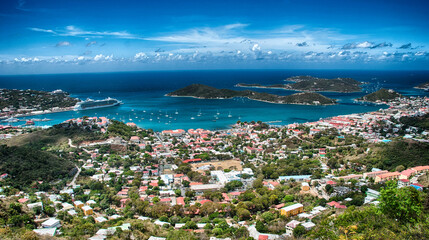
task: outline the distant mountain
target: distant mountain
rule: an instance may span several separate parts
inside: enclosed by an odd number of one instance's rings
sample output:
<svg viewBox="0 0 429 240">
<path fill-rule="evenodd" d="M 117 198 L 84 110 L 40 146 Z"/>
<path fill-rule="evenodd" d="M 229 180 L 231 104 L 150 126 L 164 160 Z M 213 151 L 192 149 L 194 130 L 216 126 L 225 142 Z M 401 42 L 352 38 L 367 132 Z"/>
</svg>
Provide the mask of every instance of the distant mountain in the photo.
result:
<svg viewBox="0 0 429 240">
<path fill-rule="evenodd" d="M 358 92 L 362 90 L 360 86 L 362 83 L 351 78 L 338 78 L 332 79 L 320 78 L 309 76 L 297 76 L 286 79 L 286 81 L 294 82 L 287 84 L 263 85 L 259 84 L 252 84 L 240 83 L 235 86 L 242 87 L 265 88 L 282 88 L 288 90 L 304 91 L 315 92 L 345 92 L 343 93 L 352 92 Z"/>
<path fill-rule="evenodd" d="M 377 91 L 369 94 L 355 100 L 362 101 L 372 102 L 383 101 L 387 101 L 392 100 L 398 97 L 402 97 L 402 95 L 398 93 L 393 90 L 389 89 L 381 89 Z"/>
<path fill-rule="evenodd" d="M 266 93 L 257 92 L 248 90 L 241 91 L 237 91 L 228 89 L 219 89 L 209 86 L 201 84 L 193 84 L 183 88 L 167 94 L 167 96 L 188 97 L 192 97 L 204 99 L 223 99 L 237 97 L 246 97 L 253 100 L 262 101 L 271 103 L 288 104 L 325 105 L 330 104 L 334 104 L 337 102 L 333 99 L 331 99 L 317 93 L 299 93 L 291 95 L 286 96 L 282 96 Z"/>
</svg>

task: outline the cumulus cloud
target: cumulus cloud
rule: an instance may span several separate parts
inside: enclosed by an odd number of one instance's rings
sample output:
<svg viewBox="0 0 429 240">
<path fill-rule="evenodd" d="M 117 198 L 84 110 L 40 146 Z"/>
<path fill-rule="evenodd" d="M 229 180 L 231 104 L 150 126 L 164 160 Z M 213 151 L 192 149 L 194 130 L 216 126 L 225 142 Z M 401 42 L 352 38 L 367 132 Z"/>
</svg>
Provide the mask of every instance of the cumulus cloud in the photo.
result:
<svg viewBox="0 0 429 240">
<path fill-rule="evenodd" d="M 373 49 L 387 47 L 392 47 L 392 44 L 387 42 L 380 43 L 376 44 L 372 42 L 366 41 L 359 43 L 350 43 L 346 44 L 341 48 L 345 50 L 349 49 L 364 48 L 368 48 Z"/>
<path fill-rule="evenodd" d="M 139 61 L 148 59 L 148 57 L 144 52 L 141 52 L 137 53 L 134 57 L 135 60 Z"/>
<path fill-rule="evenodd" d="M 410 43 L 406 44 L 404 44 L 399 47 L 398 49 L 411 49 L 412 48 L 412 44 Z"/>
<path fill-rule="evenodd" d="M 9 59 L 0 59 L 2 65 L 15 64 L 73 64 L 83 65 L 88 64 L 106 64 L 110 62 L 119 63 L 131 63 L 136 64 L 140 63 L 151 64 L 186 64 L 191 63 L 212 64 L 225 63 L 238 64 L 273 63 L 277 64 L 288 63 L 316 63 L 341 63 L 391 63 L 424 61 L 429 62 L 429 53 L 425 51 L 419 51 L 417 52 L 409 51 L 405 53 L 384 51 L 385 52 L 341 50 L 325 52 L 327 51 L 274 51 L 270 50 L 266 51 L 261 50 L 258 44 L 253 52 L 251 49 L 244 51 L 239 50 L 218 52 L 206 51 L 199 51 L 180 53 L 167 52 L 161 53 L 154 53 L 153 51 L 143 52 L 138 52 L 132 56 L 120 58 L 114 58 L 113 55 L 98 54 L 93 57 L 86 55 L 81 55 L 75 56 L 71 55 L 61 56 L 50 56 L 20 57 Z"/>
<path fill-rule="evenodd" d="M 260 44 L 254 44 L 252 48 L 251 49 L 253 52 L 258 51 L 262 50 L 260 49 L 262 48 L 258 45 Z"/>
<path fill-rule="evenodd" d="M 104 54 L 98 54 L 92 59 L 95 61 L 112 61 L 113 59 L 113 55 L 107 56 L 102 55 Z"/>
<path fill-rule="evenodd" d="M 98 43 L 96 41 L 92 41 L 88 43 L 87 43 L 86 47 L 89 47 L 93 45 L 96 45 Z"/>
<path fill-rule="evenodd" d="M 88 55 L 92 54 L 92 51 L 88 51 L 90 50 L 86 51 L 81 55 Z"/>
<path fill-rule="evenodd" d="M 306 43 L 308 42 L 304 42 L 300 43 L 297 43 L 296 46 L 301 47 L 305 47 L 310 46 Z"/>
<path fill-rule="evenodd" d="M 392 45 L 393 44 L 384 42 L 382 43 L 381 43 L 374 45 L 370 47 L 371 49 L 380 48 L 388 47 L 392 47 Z"/>
<path fill-rule="evenodd" d="M 58 42 L 56 45 L 56 47 L 70 46 L 72 44 L 70 42 L 66 41 L 60 41 L 62 42 Z"/>
</svg>

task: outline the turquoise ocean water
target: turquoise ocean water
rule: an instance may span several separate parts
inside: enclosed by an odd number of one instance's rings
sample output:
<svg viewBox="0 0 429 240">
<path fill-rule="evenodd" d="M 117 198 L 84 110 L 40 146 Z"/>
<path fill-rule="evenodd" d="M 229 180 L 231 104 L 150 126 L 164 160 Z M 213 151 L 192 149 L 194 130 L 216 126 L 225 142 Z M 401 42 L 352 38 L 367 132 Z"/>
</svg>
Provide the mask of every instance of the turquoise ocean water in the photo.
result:
<svg viewBox="0 0 429 240">
<path fill-rule="evenodd" d="M 353 99 L 383 87 L 393 89 L 407 96 L 429 96 L 425 91 L 412 88 L 418 84 L 429 81 L 429 71 L 355 71 L 333 70 L 218 70 L 216 71 L 180 71 L 103 73 L 0 76 L 0 88 L 32 89 L 50 91 L 57 89 L 65 90 L 73 96 L 85 100 L 86 98 L 101 99 L 108 97 L 116 98 L 125 104 L 121 106 L 76 112 L 72 111 L 29 117 L 33 118 L 48 118 L 53 120 L 48 122 L 35 122 L 39 126 L 56 124 L 71 118 L 86 116 L 103 116 L 127 122 L 133 122 L 144 128 L 151 128 L 157 131 L 168 129 L 188 129 L 192 128 L 217 129 L 225 129 L 239 120 L 244 121 L 262 121 L 277 125 L 283 125 L 296 122 L 301 123 L 338 115 L 372 111 L 385 107 L 378 105 L 353 103 Z M 330 106 L 310 106 L 266 103 L 240 98 L 217 100 L 209 100 L 179 97 L 167 97 L 165 94 L 193 83 L 201 83 L 220 88 L 226 88 L 240 90 L 245 89 L 233 87 L 238 83 L 251 83 L 270 84 L 283 83 L 286 78 L 298 75 L 307 75 L 330 78 L 341 77 L 351 77 L 359 81 L 367 82 L 362 93 L 321 93 L 326 96 L 340 100 L 339 104 Z M 282 95 L 288 95 L 296 92 L 277 89 L 252 89 Z M 13 125 L 25 124 L 20 122 Z"/>
</svg>

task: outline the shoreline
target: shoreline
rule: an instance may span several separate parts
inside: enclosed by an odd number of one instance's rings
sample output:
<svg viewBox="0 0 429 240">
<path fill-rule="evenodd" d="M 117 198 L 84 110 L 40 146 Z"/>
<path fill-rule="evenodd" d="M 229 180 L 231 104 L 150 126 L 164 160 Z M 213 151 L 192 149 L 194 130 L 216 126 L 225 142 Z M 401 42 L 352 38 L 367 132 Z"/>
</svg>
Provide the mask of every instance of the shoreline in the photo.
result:
<svg viewBox="0 0 429 240">
<path fill-rule="evenodd" d="M 320 91 L 306 90 L 302 90 L 290 88 L 275 87 L 263 86 L 248 86 L 237 84 L 233 86 L 236 87 L 246 88 L 267 89 L 274 89 L 290 91 L 303 92 L 314 92 L 318 93 L 322 92 L 329 93 L 353 93 L 362 92 L 362 90 L 358 91 Z"/>
<path fill-rule="evenodd" d="M 298 105 L 317 106 L 324 106 L 335 105 L 339 103 L 327 104 L 317 104 L 299 103 L 289 103 L 271 102 L 266 100 L 252 99 L 248 97 L 240 97 L 222 98 L 206 98 L 191 96 L 186 96 L 168 95 L 167 94 L 163 96 L 174 97 L 185 97 L 198 99 L 213 100 L 221 100 L 237 98 L 248 98 L 246 99 L 257 101 L 264 102 L 272 104 L 283 104 Z"/>
<path fill-rule="evenodd" d="M 51 112 L 34 113 L 30 113 L 21 115 L 21 113 L 9 115 L 10 116 L 1 117 L 0 120 L 4 120 L 10 118 L 23 118 L 31 116 L 36 116 L 48 114 L 64 112 L 74 111 L 73 107 L 68 107 L 70 108 L 66 108 L 58 110 L 50 110 Z"/>
</svg>

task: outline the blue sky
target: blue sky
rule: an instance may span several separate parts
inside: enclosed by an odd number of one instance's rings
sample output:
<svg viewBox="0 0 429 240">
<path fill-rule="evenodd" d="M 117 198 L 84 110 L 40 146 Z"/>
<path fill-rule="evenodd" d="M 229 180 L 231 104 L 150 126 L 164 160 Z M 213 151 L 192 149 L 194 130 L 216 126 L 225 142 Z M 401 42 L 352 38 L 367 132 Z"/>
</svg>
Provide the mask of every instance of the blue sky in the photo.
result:
<svg viewBox="0 0 429 240">
<path fill-rule="evenodd" d="M 14 74 L 72 72 L 135 71 L 143 70 L 276 68 L 354 69 L 429 69 L 429 13 L 429 2 L 424 0 L 394 1 L 322 1 L 318 0 L 212 1 L 119 1 L 91 1 L 9 0 L 0 2 L 0 74 Z"/>
</svg>

